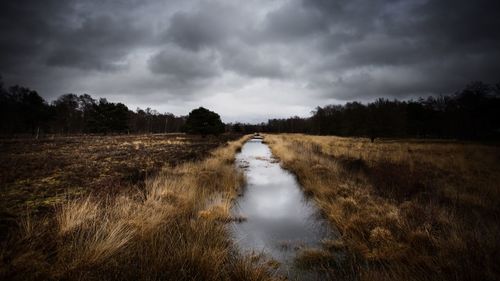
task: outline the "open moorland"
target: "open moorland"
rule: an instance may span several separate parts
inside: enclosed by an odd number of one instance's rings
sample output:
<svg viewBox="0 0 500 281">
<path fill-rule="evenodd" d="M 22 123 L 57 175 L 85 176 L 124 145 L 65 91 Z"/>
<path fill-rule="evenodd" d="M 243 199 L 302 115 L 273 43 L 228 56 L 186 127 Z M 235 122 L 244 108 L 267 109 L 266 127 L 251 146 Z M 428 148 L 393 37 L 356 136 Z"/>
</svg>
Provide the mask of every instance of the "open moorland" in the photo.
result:
<svg viewBox="0 0 500 281">
<path fill-rule="evenodd" d="M 296 260 L 303 266 L 325 271 L 333 278 L 344 280 L 497 280 L 500 275 L 498 264 L 500 257 L 499 229 L 500 201 L 500 148 L 496 146 L 446 141 L 418 140 L 377 140 L 372 144 L 369 139 L 314 136 L 295 134 L 266 135 L 265 139 L 284 166 L 296 175 L 305 192 L 311 195 L 325 216 L 339 231 L 341 237 L 324 242 L 324 249 L 303 250 Z"/>
<path fill-rule="evenodd" d="M 180 134 L 167 135 L 107 136 L 78 136 L 39 140 L 25 139 L 2 139 L 2 249 L 0 253 L 0 277 L 4 280 L 273 280 L 286 278 L 277 274 L 278 262 L 258 253 L 249 255 L 240 251 L 228 225 L 246 221 L 231 210 L 239 196 L 245 196 L 245 171 L 237 168 L 235 156 L 250 136 L 226 135 L 202 138 Z M 496 264 L 499 259 L 499 215 L 500 149 L 497 145 L 430 140 L 403 140 L 352 138 L 295 134 L 265 134 L 264 139 L 281 165 L 295 175 L 304 193 L 312 200 L 335 231 L 332 236 L 321 241 L 321 247 L 300 247 L 294 261 L 295 267 L 318 272 L 322 279 L 345 280 L 497 280 L 500 273 Z"/>
<path fill-rule="evenodd" d="M 145 183 L 145 179 L 153 177 L 163 166 L 175 166 L 183 162 L 203 159 L 215 148 L 239 136 L 233 135 L 225 135 L 217 138 L 211 137 L 205 138 L 180 134 L 168 134 L 164 135 L 76 136 L 44 138 L 39 140 L 31 138 L 0 138 L 0 198 L 2 229 L 12 225 L 14 218 L 28 214 L 33 215 L 53 211 L 54 205 L 72 198 L 78 198 L 92 193 L 107 196 L 132 189 L 143 190 Z"/>
</svg>

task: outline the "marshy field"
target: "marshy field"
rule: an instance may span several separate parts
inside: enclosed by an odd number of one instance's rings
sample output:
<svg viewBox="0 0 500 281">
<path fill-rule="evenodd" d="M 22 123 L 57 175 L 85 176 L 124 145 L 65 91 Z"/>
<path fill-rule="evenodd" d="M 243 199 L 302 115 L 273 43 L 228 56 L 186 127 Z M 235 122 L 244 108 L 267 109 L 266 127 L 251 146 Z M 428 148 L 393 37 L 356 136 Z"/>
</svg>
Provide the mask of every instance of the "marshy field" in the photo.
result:
<svg viewBox="0 0 500 281">
<path fill-rule="evenodd" d="M 155 135 L 78 136 L 35 139 L 27 138 L 0 139 L 1 228 L 0 279 L 5 280 L 383 280 L 498 280 L 500 273 L 497 263 L 500 258 L 499 226 L 500 204 L 500 149 L 497 145 L 433 140 L 413 140 L 350 138 L 296 134 L 263 134 L 263 139 L 248 135 L 226 135 L 202 137 L 180 134 Z M 280 206 L 286 205 L 292 194 L 300 194 L 301 202 L 297 203 L 298 216 L 304 212 L 318 213 L 314 217 L 302 215 L 299 219 L 323 221 L 330 230 L 310 243 L 296 241 L 285 243 L 276 236 L 299 232 L 305 234 L 308 223 L 294 224 L 292 207 L 286 210 L 288 217 L 278 216 Z M 248 251 L 259 239 L 276 239 L 278 251 L 273 250 L 273 245 Z M 266 199 L 258 188 L 281 188 Z M 284 169 L 284 182 L 265 169 Z M 267 213 L 272 220 L 263 227 L 256 215 Z M 285 253 L 290 262 L 285 269 L 277 253 Z M 274 208 L 274 214 L 265 210 L 266 206 Z M 276 231 L 270 238 L 265 231 Z M 280 185 L 293 185 L 291 190 Z M 247 235 L 240 231 L 250 228 Z M 302 275 L 293 272 L 310 272 Z"/>
</svg>

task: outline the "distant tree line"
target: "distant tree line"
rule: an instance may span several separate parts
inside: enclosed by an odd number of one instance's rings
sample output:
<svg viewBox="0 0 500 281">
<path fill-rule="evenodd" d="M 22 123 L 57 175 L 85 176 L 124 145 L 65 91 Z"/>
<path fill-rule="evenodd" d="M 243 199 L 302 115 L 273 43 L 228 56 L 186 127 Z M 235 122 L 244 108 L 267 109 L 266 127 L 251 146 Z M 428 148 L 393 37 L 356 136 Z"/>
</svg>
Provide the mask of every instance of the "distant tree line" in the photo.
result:
<svg viewBox="0 0 500 281">
<path fill-rule="evenodd" d="M 494 86 L 479 82 L 472 82 L 463 89 L 452 95 L 405 101 L 381 99 L 365 104 L 358 102 L 349 102 L 343 105 L 329 105 L 315 108 L 310 117 L 302 118 L 297 116 L 284 119 L 270 119 L 267 123 L 255 124 L 245 124 L 241 123 L 227 124 L 222 123 L 218 114 L 201 107 L 192 111 L 188 116 L 177 117 L 169 113 L 161 114 L 149 108 L 131 111 L 123 103 L 112 103 L 102 98 L 97 100 L 88 95 L 65 94 L 49 104 L 36 91 L 20 86 L 5 88 L 0 76 L 0 134 L 28 134 L 37 135 L 41 133 L 71 134 L 86 133 L 154 133 L 185 132 L 205 135 L 210 134 L 219 134 L 225 131 L 237 133 L 269 132 L 280 133 L 286 132 L 324 135 L 357 136 L 373 138 L 384 137 L 451 138 L 477 140 L 500 139 L 500 83 Z"/>
<path fill-rule="evenodd" d="M 50 104 L 35 91 L 25 87 L 13 86 L 6 89 L 0 78 L 0 134 L 28 134 L 37 135 L 41 133 L 69 134 L 90 133 L 106 134 L 111 133 L 156 133 L 179 132 L 185 123 L 185 117 L 177 117 L 170 113 L 162 114 L 148 108 L 144 110 L 139 108 L 135 111 L 131 111 L 123 103 L 113 103 L 102 98 L 97 100 L 87 94 L 78 95 L 74 94 L 64 94 Z"/>
<path fill-rule="evenodd" d="M 448 96 L 431 97 L 405 101 L 381 99 L 365 104 L 358 102 L 349 102 L 344 105 L 329 105 L 322 107 L 318 107 L 312 112 L 312 116 L 307 118 L 293 117 L 285 119 L 271 119 L 266 123 L 256 125 L 236 123 L 231 125 L 231 130 L 248 133 L 257 131 L 281 133 L 281 132 L 347 136 L 357 136 L 373 138 L 384 137 L 450 138 L 475 140 L 484 139 L 500 139 L 500 83 L 494 86 L 479 82 L 472 82 L 460 91 Z"/>
</svg>

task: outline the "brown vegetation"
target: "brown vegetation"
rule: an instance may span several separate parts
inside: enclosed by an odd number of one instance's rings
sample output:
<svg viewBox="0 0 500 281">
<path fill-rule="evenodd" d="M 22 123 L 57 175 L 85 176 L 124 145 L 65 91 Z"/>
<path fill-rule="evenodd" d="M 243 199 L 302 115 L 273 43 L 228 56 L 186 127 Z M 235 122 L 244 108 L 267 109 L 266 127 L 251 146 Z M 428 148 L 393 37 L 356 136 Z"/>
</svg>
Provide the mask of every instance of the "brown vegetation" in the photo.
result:
<svg viewBox="0 0 500 281">
<path fill-rule="evenodd" d="M 205 138 L 176 134 L 162 135 L 98 136 L 81 136 L 59 137 L 38 140 L 23 138 L 0 139 L 0 202 L 2 217 L 16 217 L 27 212 L 42 213 L 52 210 L 52 206 L 69 198 L 98 193 L 102 195 L 111 195 L 129 189 L 143 189 L 145 178 L 154 176 L 164 165 L 174 166 L 183 162 L 205 158 L 211 150 L 226 142 L 237 137 L 229 135 L 217 138 Z"/>
<path fill-rule="evenodd" d="M 400 141 L 382 140 L 372 143 L 365 139 L 296 135 L 266 135 L 265 139 L 286 168 L 295 173 L 307 193 L 312 195 L 325 215 L 340 231 L 340 239 L 332 241 L 325 241 L 325 250 L 305 250 L 297 259 L 298 263 L 327 271 L 332 275 L 349 279 L 374 280 L 498 280 L 500 273 L 497 263 L 500 259 L 499 227 L 500 203 L 500 150 L 497 146 L 433 141 Z"/>
<path fill-rule="evenodd" d="M 35 220 L 26 217 L 21 224 L 21 230 L 13 234 L 3 243 L 0 255 L 0 279 L 5 280 L 232 280 L 271 280 L 268 270 L 263 261 L 240 256 L 231 242 L 224 222 L 231 220 L 229 206 L 244 178 L 234 167 L 234 155 L 244 142 L 244 138 L 211 152 L 210 156 L 204 160 L 184 163 L 174 167 L 166 166 L 153 178 L 146 180 L 143 190 L 131 191 L 113 196 L 91 196 L 68 201 L 60 205 L 54 216 L 48 216 Z"/>
</svg>

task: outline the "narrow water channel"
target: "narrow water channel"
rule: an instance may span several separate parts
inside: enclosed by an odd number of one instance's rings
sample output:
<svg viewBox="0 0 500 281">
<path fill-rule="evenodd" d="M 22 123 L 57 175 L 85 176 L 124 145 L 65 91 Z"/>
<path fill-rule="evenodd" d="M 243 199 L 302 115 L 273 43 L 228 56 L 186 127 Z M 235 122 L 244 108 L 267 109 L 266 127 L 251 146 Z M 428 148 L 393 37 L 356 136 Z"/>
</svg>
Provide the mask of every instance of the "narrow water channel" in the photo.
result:
<svg viewBox="0 0 500 281">
<path fill-rule="evenodd" d="M 281 264 L 277 271 L 293 279 L 309 279 L 300 277 L 305 273 L 297 270 L 294 265 L 294 258 L 300 249 L 306 247 L 319 247 L 322 240 L 333 234 L 327 223 L 320 216 L 317 209 L 312 201 L 306 198 L 294 175 L 282 168 L 278 162 L 273 158 L 270 148 L 260 139 L 252 139 L 244 144 L 241 151 L 236 157 L 236 163 L 245 173 L 247 182 L 242 195 L 237 201 L 233 211 L 237 214 L 246 217 L 245 221 L 233 224 L 232 230 L 234 238 L 241 251 L 265 255 L 277 261 Z"/>
</svg>

